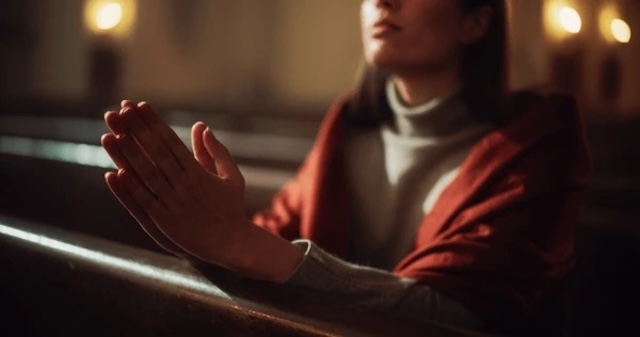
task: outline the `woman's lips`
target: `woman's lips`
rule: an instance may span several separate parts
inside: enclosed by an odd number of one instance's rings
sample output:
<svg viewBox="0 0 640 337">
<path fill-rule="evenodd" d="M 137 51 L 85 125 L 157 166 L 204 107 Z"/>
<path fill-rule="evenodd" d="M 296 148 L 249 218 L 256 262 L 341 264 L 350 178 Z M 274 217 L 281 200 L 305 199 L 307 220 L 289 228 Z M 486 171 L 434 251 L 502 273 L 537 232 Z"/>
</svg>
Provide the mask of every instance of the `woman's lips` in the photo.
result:
<svg viewBox="0 0 640 337">
<path fill-rule="evenodd" d="M 383 36 L 391 34 L 395 32 L 398 32 L 402 29 L 398 25 L 393 23 L 388 20 L 381 20 L 377 22 L 372 26 L 372 37 L 377 38 L 383 37 Z"/>
</svg>

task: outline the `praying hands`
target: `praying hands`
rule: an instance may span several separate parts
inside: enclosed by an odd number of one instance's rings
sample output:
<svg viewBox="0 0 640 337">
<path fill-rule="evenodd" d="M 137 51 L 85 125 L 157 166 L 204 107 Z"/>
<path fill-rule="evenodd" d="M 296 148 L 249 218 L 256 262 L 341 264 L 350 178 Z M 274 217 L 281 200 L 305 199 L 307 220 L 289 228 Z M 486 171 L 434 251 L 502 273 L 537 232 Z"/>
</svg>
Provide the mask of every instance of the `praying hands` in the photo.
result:
<svg viewBox="0 0 640 337">
<path fill-rule="evenodd" d="M 219 265 L 249 277 L 282 283 L 290 276 L 302 259 L 303 252 L 290 243 L 254 225 L 245 214 L 244 194 L 245 182 L 239 168 L 224 145 L 217 140 L 211 130 L 201 122 L 194 124 L 192 131 L 193 155 L 175 133 L 146 102 L 136 104 L 131 101 L 123 101 L 119 112 L 112 111 L 105 113 L 105 121 L 112 132 L 102 136 L 102 144 L 118 168 L 117 172 L 106 172 L 105 179 L 112 192 L 153 240 L 166 250 L 176 255 Z"/>
</svg>

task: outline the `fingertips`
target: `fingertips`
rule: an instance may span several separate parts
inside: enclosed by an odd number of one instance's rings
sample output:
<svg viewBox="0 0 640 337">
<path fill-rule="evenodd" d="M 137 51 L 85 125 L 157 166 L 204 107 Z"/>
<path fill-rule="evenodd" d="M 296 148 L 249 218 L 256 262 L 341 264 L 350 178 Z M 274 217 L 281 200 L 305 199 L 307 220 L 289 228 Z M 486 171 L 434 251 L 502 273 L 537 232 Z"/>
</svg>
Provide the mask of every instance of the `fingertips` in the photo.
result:
<svg viewBox="0 0 640 337">
<path fill-rule="evenodd" d="M 207 127 L 202 133 L 202 137 L 204 145 L 209 155 L 215 158 L 217 156 L 216 145 L 217 141 L 209 127 Z"/>
<path fill-rule="evenodd" d="M 104 121 L 108 123 L 113 120 L 118 118 L 119 113 L 116 111 L 107 111 L 103 116 Z"/>
<path fill-rule="evenodd" d="M 231 157 L 229 150 L 216 138 L 212 130 L 207 127 L 203 132 L 203 140 L 208 153 L 215 158 L 224 158 Z"/>
<path fill-rule="evenodd" d="M 112 171 L 107 171 L 109 172 L 105 172 L 104 177 L 108 184 L 109 183 L 114 183 L 117 178 L 117 173 L 116 173 Z"/>
<path fill-rule="evenodd" d="M 104 177 L 107 184 L 110 189 L 116 196 L 120 196 L 123 192 L 124 194 L 125 189 L 117 173 L 110 171 L 105 173 Z"/>
<path fill-rule="evenodd" d="M 144 136 L 146 133 L 148 139 L 149 135 L 146 131 L 148 128 L 147 126 L 136 112 L 136 110 L 128 107 L 121 110 L 120 116 L 121 120 L 127 125 L 127 131 L 135 136 L 139 141 L 143 141 L 147 140 Z M 142 136 L 144 138 L 138 138 Z"/>
<path fill-rule="evenodd" d="M 126 133 L 128 130 L 128 122 L 126 117 L 137 109 L 137 106 L 134 101 L 130 100 L 122 100 L 120 104 L 121 108 L 119 112 L 113 111 L 108 111 L 104 116 L 105 121 L 108 126 L 115 135 Z"/>
<path fill-rule="evenodd" d="M 127 108 L 135 108 L 136 106 L 135 102 L 132 100 L 124 99 L 126 100 L 122 100 L 120 105 L 122 109 Z"/>
<path fill-rule="evenodd" d="M 212 130 L 208 127 L 207 126 L 205 130 L 203 130 L 202 136 L 205 142 L 205 144 L 208 143 L 213 144 L 211 145 L 219 144 L 219 142 L 215 136 Z"/>
<path fill-rule="evenodd" d="M 201 121 L 197 121 L 192 127 L 192 138 L 196 138 L 197 137 L 201 139 L 203 131 L 208 127 Z"/>
<path fill-rule="evenodd" d="M 118 112 L 113 111 L 109 111 L 104 115 L 104 119 L 107 125 L 112 132 L 113 133 L 117 135 L 117 134 L 121 134 L 126 132 L 126 126 L 122 118 Z"/>
<path fill-rule="evenodd" d="M 215 159 L 217 170 L 222 177 L 228 178 L 240 185 L 244 184 L 243 178 L 235 161 L 226 147 L 216 139 L 210 128 L 207 128 L 203 133 L 205 147 L 211 156 Z"/>
<path fill-rule="evenodd" d="M 132 122 L 134 122 L 134 119 L 137 119 L 138 117 L 134 108 L 128 107 L 126 107 L 120 110 L 119 117 L 120 121 L 130 127 Z"/>
<path fill-rule="evenodd" d="M 106 133 L 101 136 L 101 143 L 103 146 L 104 148 L 105 144 L 110 144 L 115 140 L 115 136 L 113 134 L 109 133 Z"/>
<path fill-rule="evenodd" d="M 120 150 L 116 136 L 112 134 L 104 134 L 101 138 L 101 142 L 103 147 L 114 162 L 118 168 L 122 168 L 127 165 L 127 161 L 125 157 Z"/>
<path fill-rule="evenodd" d="M 149 103 L 145 101 L 142 101 L 137 104 L 138 111 L 149 114 L 154 114 L 155 112 L 154 110 Z"/>
<path fill-rule="evenodd" d="M 196 158 L 206 153 L 206 149 L 204 147 L 202 136 L 203 130 L 207 127 L 201 122 L 197 122 L 192 126 L 191 133 L 191 137 L 192 149 Z"/>
<path fill-rule="evenodd" d="M 202 122 L 198 121 L 192 126 L 191 133 L 192 139 L 201 139 L 203 131 L 207 128 L 205 124 Z"/>
<path fill-rule="evenodd" d="M 207 149 L 204 143 L 204 139 L 203 135 L 205 131 L 208 127 L 202 122 L 196 122 L 192 128 L 192 141 L 194 156 L 199 163 L 209 172 L 216 175 L 218 174 L 215 163 L 215 159 L 211 155 Z"/>
<path fill-rule="evenodd" d="M 160 117 L 158 115 L 151 106 L 150 104 L 145 101 L 141 101 L 143 102 L 138 103 L 137 108 L 138 106 L 137 112 L 141 115 L 143 120 L 151 127 L 152 126 L 159 121 Z"/>
<path fill-rule="evenodd" d="M 109 116 L 114 114 L 116 115 L 119 113 L 115 111 L 110 111 L 112 110 L 105 112 L 105 114 L 103 116 L 105 121 L 109 118 L 111 117 Z"/>
<path fill-rule="evenodd" d="M 109 153 L 113 152 L 113 150 L 117 149 L 117 143 L 116 136 L 110 133 L 106 133 L 101 136 L 101 143 L 103 147 Z"/>
</svg>

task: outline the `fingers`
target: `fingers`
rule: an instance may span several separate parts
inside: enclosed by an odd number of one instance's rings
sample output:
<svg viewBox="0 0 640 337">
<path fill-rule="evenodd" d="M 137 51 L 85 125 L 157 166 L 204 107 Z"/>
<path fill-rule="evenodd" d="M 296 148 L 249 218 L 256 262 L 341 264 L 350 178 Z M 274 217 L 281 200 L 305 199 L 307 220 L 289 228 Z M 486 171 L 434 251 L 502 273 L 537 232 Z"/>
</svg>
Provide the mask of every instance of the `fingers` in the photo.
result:
<svg viewBox="0 0 640 337">
<path fill-rule="evenodd" d="M 125 100 L 121 102 L 122 109 L 120 113 L 114 112 L 105 113 L 105 120 L 114 134 L 119 136 L 130 135 L 135 142 L 123 137 L 122 142 L 114 141 L 114 138 L 108 136 L 104 137 L 105 144 L 103 145 L 116 164 L 120 168 L 129 168 L 132 173 L 139 176 L 141 181 L 149 188 L 160 196 L 165 195 L 173 198 L 169 201 L 162 197 L 162 202 L 178 202 L 189 200 L 190 196 L 184 185 L 184 172 L 183 167 L 176 158 L 159 133 L 151 130 L 138 113 L 139 108 L 131 101 Z M 170 128 L 158 118 L 157 125 L 164 124 L 177 139 L 179 144 L 189 155 L 189 162 L 193 163 L 193 158 L 189 151 Z M 174 190 L 175 194 L 168 192 Z M 113 146 L 114 142 L 119 146 Z M 158 176 L 164 179 L 164 183 Z"/>
<path fill-rule="evenodd" d="M 114 111 L 109 111 L 104 115 L 104 119 L 107 125 L 111 130 L 114 135 L 125 133 L 127 130 L 126 124 L 118 112 Z M 121 108 L 121 112 L 127 108 L 132 109 L 136 109 L 137 107 L 134 101 L 130 100 L 122 100 L 120 104 Z"/>
<path fill-rule="evenodd" d="M 121 103 L 122 110 L 118 113 L 114 111 L 105 112 L 104 119 L 112 133 L 103 135 L 101 139 L 102 145 L 120 170 L 120 175 L 110 172 L 105 175 L 106 183 L 119 201 L 130 213 L 153 240 L 166 250 L 174 254 L 189 258 L 194 258 L 168 238 L 159 227 L 169 222 L 170 212 L 182 202 L 188 201 L 184 183 L 177 183 L 173 187 L 167 177 L 174 180 L 184 176 L 183 164 L 186 168 L 189 164 L 197 166 L 190 152 L 169 126 L 158 118 L 147 104 L 148 112 L 153 113 L 149 116 L 157 119 L 154 123 L 157 130 L 152 130 L 137 112 L 140 108 L 132 101 L 124 99 Z M 188 157 L 187 163 L 180 163 L 178 158 Z"/>
<path fill-rule="evenodd" d="M 155 194 L 162 203 L 169 207 L 173 204 L 178 203 L 180 199 L 177 199 L 173 192 L 174 190 L 178 194 L 178 190 L 173 189 L 158 169 L 142 150 L 136 143 L 132 136 L 124 135 L 118 135 L 116 138 L 117 145 L 122 155 L 135 173 L 140 178 L 133 181 L 139 181 L 139 185 L 147 187 L 151 192 Z M 178 198 L 184 197 L 183 195 L 179 195 Z"/>
<path fill-rule="evenodd" d="M 193 160 L 193 156 L 189 150 L 167 123 L 161 120 L 157 114 L 147 102 L 140 102 L 136 111 L 149 130 L 160 138 L 166 147 L 175 158 L 183 170 L 190 170 L 195 168 L 195 163 Z"/>
<path fill-rule="evenodd" d="M 114 135 L 123 134 L 127 132 L 127 127 L 124 121 L 121 117 L 121 114 L 115 111 L 109 111 L 104 115 L 104 119 L 107 125 L 110 129 Z M 122 100 L 120 104 L 121 108 L 121 112 L 127 108 L 131 109 L 135 109 L 136 107 L 135 103 L 131 100 Z"/>
<path fill-rule="evenodd" d="M 185 252 L 164 235 L 157 227 L 151 218 L 147 214 L 147 213 L 136 201 L 131 193 L 130 193 L 124 180 L 128 176 L 123 172 L 127 172 L 124 170 L 120 170 L 121 174 L 120 176 L 112 172 L 105 173 L 105 180 L 109 188 L 119 201 L 129 212 L 140 225 L 147 234 L 160 246 L 164 249 L 176 255 L 184 256 L 189 255 Z"/>
<path fill-rule="evenodd" d="M 191 137 L 192 147 L 194 152 L 194 156 L 199 163 L 208 171 L 213 174 L 217 175 L 216 164 L 214 158 L 210 156 L 204 144 L 203 137 L 203 133 L 207 127 L 202 122 L 198 122 L 193 125 L 191 132 Z"/>
<path fill-rule="evenodd" d="M 167 123 L 161 120 L 148 103 L 142 102 L 137 105 L 132 101 L 128 100 L 122 100 L 121 105 L 122 109 L 120 113 L 113 111 L 107 112 L 104 117 L 106 123 L 115 135 L 124 134 L 128 132 L 132 133 L 136 139 L 140 142 L 144 149 L 148 151 L 153 161 L 157 162 L 164 174 L 167 178 L 175 176 L 179 173 L 178 168 L 184 171 L 192 169 L 196 167 L 192 154 Z"/>
<path fill-rule="evenodd" d="M 216 159 L 215 160 L 217 171 L 221 177 L 228 179 L 238 186 L 244 187 L 244 179 L 235 161 L 226 147 L 215 138 L 211 129 L 207 127 L 202 134 L 204 144 L 207 151 L 211 157 Z"/>
<path fill-rule="evenodd" d="M 121 168 L 128 169 L 130 168 L 125 156 L 123 155 L 118 146 L 115 134 L 107 133 L 109 134 L 104 134 L 101 138 L 101 143 L 104 149 L 105 149 L 116 165 L 117 168 Z"/>
<path fill-rule="evenodd" d="M 149 129 L 147 125 L 143 122 L 138 113 L 133 109 L 126 107 L 121 114 L 121 116 L 127 126 L 130 133 L 137 141 L 158 168 L 160 172 L 175 190 L 181 182 L 181 179 L 184 173 L 182 168 L 171 153 L 169 148 L 167 148 L 163 141 L 157 133 Z"/>
<path fill-rule="evenodd" d="M 121 152 L 116 136 L 113 134 L 109 133 L 105 134 L 101 137 L 101 142 L 103 147 L 114 162 L 118 169 L 123 169 L 129 171 L 133 176 L 134 174 L 134 179 L 140 180 L 135 171 L 131 166 L 128 161 L 125 155 Z"/>
<path fill-rule="evenodd" d="M 104 118 L 105 122 L 111 131 L 115 135 L 122 134 L 126 133 L 127 129 L 123 121 L 118 112 L 114 111 L 109 111 L 105 113 Z"/>
<path fill-rule="evenodd" d="M 130 100 L 122 100 L 120 105 L 122 109 L 128 108 L 132 108 L 132 109 L 136 108 L 136 105 L 134 101 Z"/>
</svg>

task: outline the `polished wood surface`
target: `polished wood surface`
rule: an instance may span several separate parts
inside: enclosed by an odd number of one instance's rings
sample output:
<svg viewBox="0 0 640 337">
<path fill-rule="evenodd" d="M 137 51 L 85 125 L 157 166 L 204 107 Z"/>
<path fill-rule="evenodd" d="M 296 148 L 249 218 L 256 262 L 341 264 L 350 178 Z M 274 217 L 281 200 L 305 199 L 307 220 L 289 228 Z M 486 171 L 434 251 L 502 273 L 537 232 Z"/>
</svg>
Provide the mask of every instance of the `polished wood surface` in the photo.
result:
<svg viewBox="0 0 640 337">
<path fill-rule="evenodd" d="M 249 280 L 212 266 L 195 266 L 181 259 L 87 235 L 7 217 L 0 217 L 0 260 L 3 270 L 0 297 L 12 309 L 5 316 L 9 323 L 22 331 L 21 335 L 46 335 L 141 336 L 198 335 L 231 336 L 444 336 L 459 337 L 480 335 L 449 327 L 423 324 L 371 312 L 358 312 L 326 303 L 300 290 Z"/>
</svg>

